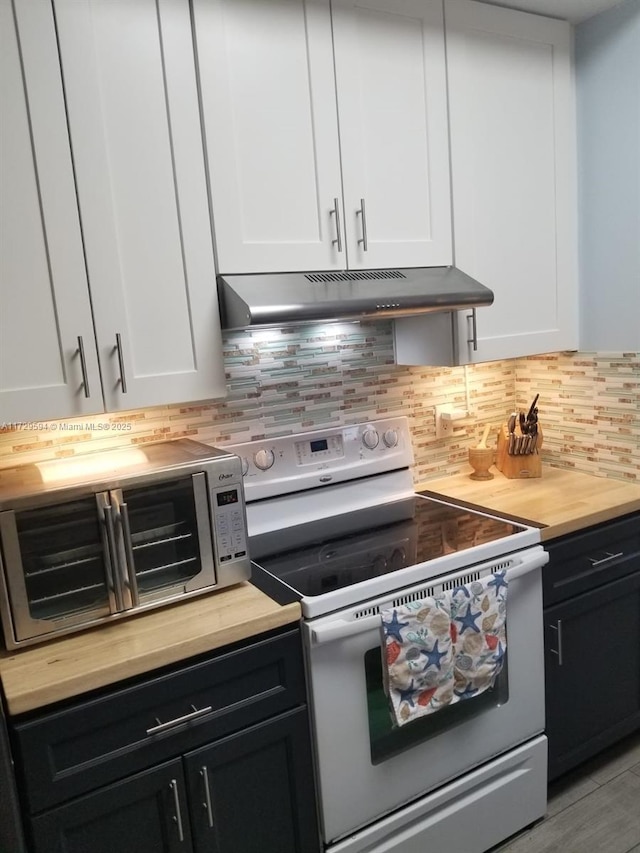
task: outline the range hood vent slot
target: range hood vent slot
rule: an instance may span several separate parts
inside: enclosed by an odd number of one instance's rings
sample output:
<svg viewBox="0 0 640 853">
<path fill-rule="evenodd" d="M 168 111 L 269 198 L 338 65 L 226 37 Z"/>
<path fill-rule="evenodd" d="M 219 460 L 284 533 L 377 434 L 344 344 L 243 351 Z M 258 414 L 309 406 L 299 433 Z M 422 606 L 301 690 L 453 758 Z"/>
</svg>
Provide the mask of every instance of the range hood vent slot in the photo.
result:
<svg viewBox="0 0 640 853">
<path fill-rule="evenodd" d="M 340 272 L 332 272 L 312 274 L 305 274 L 304 278 L 311 282 L 318 283 L 354 281 L 379 280 L 406 279 L 406 277 L 400 270 L 372 270 L 370 271 Z"/>
</svg>

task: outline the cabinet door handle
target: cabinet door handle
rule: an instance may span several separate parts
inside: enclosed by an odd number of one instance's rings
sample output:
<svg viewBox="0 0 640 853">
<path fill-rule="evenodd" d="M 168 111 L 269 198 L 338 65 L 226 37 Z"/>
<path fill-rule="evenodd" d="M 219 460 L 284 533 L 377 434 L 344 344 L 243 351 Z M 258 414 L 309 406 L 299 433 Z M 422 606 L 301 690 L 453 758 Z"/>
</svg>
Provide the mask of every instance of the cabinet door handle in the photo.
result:
<svg viewBox="0 0 640 853">
<path fill-rule="evenodd" d="M 146 730 L 147 735 L 157 734 L 180 724 L 196 719 L 209 713 L 213 710 L 211 705 L 201 709 L 197 709 L 192 705 L 192 711 L 182 716 L 163 723 L 156 718 L 157 725 L 154 726 Z"/>
<path fill-rule="evenodd" d="M 119 368 L 121 389 L 123 394 L 127 394 L 127 388 L 125 370 L 121 337 L 120 333 L 116 333 L 116 343 L 113 351 L 117 353 Z"/>
<path fill-rule="evenodd" d="M 184 835 L 179 798 L 177 781 L 173 779 L 170 784 L 170 788 L 172 792 L 174 801 L 175 813 L 173 816 L 173 820 L 177 825 L 179 841 L 184 843 Z"/>
<path fill-rule="evenodd" d="M 558 666 L 563 666 L 563 657 L 562 634 L 562 620 L 558 618 L 556 625 L 549 625 L 550 629 L 557 631 L 557 649 L 549 649 L 550 653 L 557 655 L 558 659 Z"/>
<path fill-rule="evenodd" d="M 471 337 L 467 339 L 467 343 L 472 345 L 473 351 L 477 351 L 478 347 L 477 332 L 477 325 L 476 308 L 472 308 L 471 314 L 467 314 L 467 320 L 471 320 L 471 326 L 472 330 Z"/>
<path fill-rule="evenodd" d="M 605 552 L 607 556 L 601 559 L 597 560 L 590 557 L 588 558 L 591 563 L 592 567 L 600 566 L 620 557 L 624 556 L 623 552 L 619 552 L 615 553 Z"/>
<path fill-rule="evenodd" d="M 205 800 L 203 807 L 207 813 L 208 826 L 213 829 L 213 816 L 211 796 L 208 775 L 208 771 L 206 766 L 203 766 L 200 771 L 200 774 L 203 779 L 204 786 Z"/>
<path fill-rule="evenodd" d="M 85 354 L 83 339 L 83 335 L 79 335 L 77 338 L 78 347 L 76 352 L 79 355 L 82 375 L 82 382 L 85 398 L 90 398 L 90 389 Z"/>
<path fill-rule="evenodd" d="M 360 209 L 356 211 L 356 214 L 361 216 L 362 222 L 362 238 L 357 241 L 363 245 L 363 251 L 368 251 L 368 244 L 367 229 L 366 214 L 365 199 L 361 197 L 360 202 Z"/>
<path fill-rule="evenodd" d="M 341 227 L 339 205 L 339 199 L 334 197 L 334 207 L 330 214 L 335 216 L 336 226 L 336 239 L 332 240 L 332 244 L 337 244 L 337 250 L 340 254 L 343 251 Z"/>
</svg>

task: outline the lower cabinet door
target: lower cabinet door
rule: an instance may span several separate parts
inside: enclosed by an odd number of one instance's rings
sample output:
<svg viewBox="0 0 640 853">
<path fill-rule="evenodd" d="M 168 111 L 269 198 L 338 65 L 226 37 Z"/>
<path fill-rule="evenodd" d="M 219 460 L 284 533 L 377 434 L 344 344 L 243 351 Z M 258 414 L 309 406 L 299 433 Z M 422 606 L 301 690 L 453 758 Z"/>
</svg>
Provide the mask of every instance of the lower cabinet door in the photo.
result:
<svg viewBox="0 0 640 853">
<path fill-rule="evenodd" d="M 186 768 L 195 850 L 199 853 L 315 853 L 320 850 L 307 710 L 303 707 L 286 713 L 186 755 Z"/>
<path fill-rule="evenodd" d="M 181 760 L 177 759 L 108 786 L 32 819 L 33 853 L 188 853 L 192 849 Z"/>
<path fill-rule="evenodd" d="M 546 729 L 549 751 L 548 771 L 550 780 L 557 777 L 631 732 L 640 727 L 640 572 L 545 609 L 544 613 L 546 700 Z"/>
</svg>

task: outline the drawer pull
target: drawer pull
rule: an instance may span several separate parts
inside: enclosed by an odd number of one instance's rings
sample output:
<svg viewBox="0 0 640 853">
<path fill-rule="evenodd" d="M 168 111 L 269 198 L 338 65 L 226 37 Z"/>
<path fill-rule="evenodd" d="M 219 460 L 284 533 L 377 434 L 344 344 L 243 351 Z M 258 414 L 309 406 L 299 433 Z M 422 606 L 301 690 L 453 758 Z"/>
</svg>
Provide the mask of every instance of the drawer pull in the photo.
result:
<svg viewBox="0 0 640 853">
<path fill-rule="evenodd" d="M 590 557 L 588 558 L 592 565 L 592 567 L 596 567 L 605 564 L 610 561 L 624 556 L 623 552 L 614 553 L 606 552 L 607 556 L 601 559 L 597 560 Z"/>
<path fill-rule="evenodd" d="M 204 784 L 205 800 L 203 807 L 207 813 L 208 826 L 213 829 L 213 815 L 211 797 L 208 775 L 208 771 L 206 766 L 203 766 L 200 771 L 200 775 L 202 776 Z"/>
<path fill-rule="evenodd" d="M 196 719 L 209 713 L 212 711 L 212 706 L 208 706 L 202 709 L 196 709 L 195 706 L 191 705 L 192 711 L 182 716 L 163 723 L 156 718 L 157 725 L 146 730 L 146 735 L 151 735 L 159 733 L 186 722 Z"/>
<path fill-rule="evenodd" d="M 179 841 L 184 843 L 184 835 L 178 791 L 177 781 L 173 779 L 170 784 L 170 788 L 173 794 L 175 810 L 175 814 L 173 816 L 173 820 L 177 825 Z"/>
<path fill-rule="evenodd" d="M 560 618 L 555 625 L 550 624 L 549 626 L 551 630 L 555 630 L 557 633 L 557 649 L 549 648 L 550 653 L 557 655 L 558 659 L 558 667 L 563 665 L 562 635 L 562 621 Z"/>
</svg>

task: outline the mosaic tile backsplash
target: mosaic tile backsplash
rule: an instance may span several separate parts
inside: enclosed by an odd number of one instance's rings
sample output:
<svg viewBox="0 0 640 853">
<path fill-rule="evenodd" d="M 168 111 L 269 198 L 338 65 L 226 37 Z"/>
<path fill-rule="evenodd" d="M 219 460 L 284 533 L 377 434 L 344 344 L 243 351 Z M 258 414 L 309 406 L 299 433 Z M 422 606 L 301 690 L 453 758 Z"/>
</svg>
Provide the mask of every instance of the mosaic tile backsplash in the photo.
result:
<svg viewBox="0 0 640 853">
<path fill-rule="evenodd" d="M 153 408 L 37 425 L 35 429 L 0 430 L 0 469 L 33 461 L 184 436 L 220 445 L 341 424 L 350 424 L 387 416 L 405 415 L 409 418 L 416 462 L 413 479 L 420 482 L 447 474 L 470 472 L 466 451 L 477 442 L 486 423 L 492 424 L 492 434 L 515 407 L 526 408 L 535 393 L 539 393 L 540 421 L 544 431 L 543 463 L 640 483 L 640 354 L 557 354 L 457 368 L 406 367 L 394 365 L 392 328 L 389 322 L 303 326 L 278 330 L 228 333 L 223 345 L 229 394 L 225 400 Z M 455 422 L 453 437 L 436 439 L 434 407 L 445 402 L 468 412 L 468 417 Z M 107 430 L 94 428 L 106 423 L 115 428 Z"/>
</svg>

